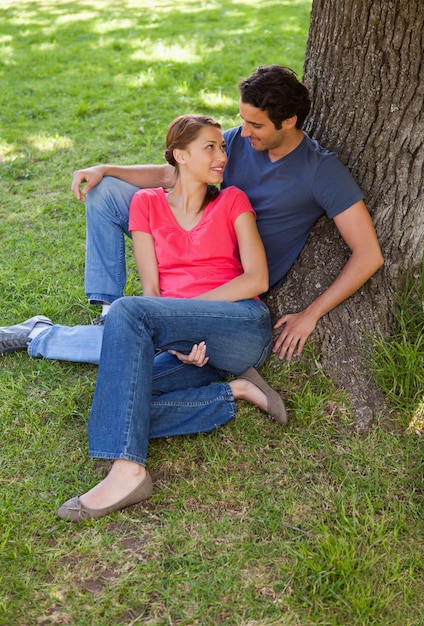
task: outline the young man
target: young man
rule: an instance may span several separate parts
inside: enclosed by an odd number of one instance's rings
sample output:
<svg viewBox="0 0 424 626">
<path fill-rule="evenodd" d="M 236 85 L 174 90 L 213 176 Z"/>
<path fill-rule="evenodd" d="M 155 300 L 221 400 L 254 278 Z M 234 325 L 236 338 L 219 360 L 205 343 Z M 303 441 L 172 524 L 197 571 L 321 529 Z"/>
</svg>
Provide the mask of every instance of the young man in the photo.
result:
<svg viewBox="0 0 424 626">
<path fill-rule="evenodd" d="M 222 187 L 234 185 L 246 192 L 257 215 L 257 224 L 266 250 L 271 288 L 279 286 L 301 251 L 316 221 L 324 214 L 332 219 L 351 252 L 349 259 L 332 284 L 302 312 L 282 316 L 274 325 L 281 330 L 272 350 L 282 359 L 301 354 L 305 343 L 320 318 L 358 290 L 382 265 L 383 259 L 372 221 L 364 202 L 364 195 L 336 155 L 323 148 L 301 130 L 310 107 L 308 91 L 290 70 L 281 66 L 258 67 L 252 75 L 239 83 L 242 125 L 224 132 L 228 158 Z M 107 312 L 108 305 L 122 296 L 126 280 L 124 239 L 128 232 L 128 209 L 133 194 L 142 187 L 172 187 L 174 175 L 172 166 L 145 165 L 125 166 L 102 165 L 75 171 L 71 189 L 78 200 L 84 201 L 87 194 L 87 243 L 85 289 L 90 302 L 104 305 L 103 313 Z M 102 327 L 57 327 L 48 320 L 36 317 L 20 325 L 0 329 L 0 354 L 27 348 L 31 356 L 98 363 L 102 339 Z"/>
</svg>

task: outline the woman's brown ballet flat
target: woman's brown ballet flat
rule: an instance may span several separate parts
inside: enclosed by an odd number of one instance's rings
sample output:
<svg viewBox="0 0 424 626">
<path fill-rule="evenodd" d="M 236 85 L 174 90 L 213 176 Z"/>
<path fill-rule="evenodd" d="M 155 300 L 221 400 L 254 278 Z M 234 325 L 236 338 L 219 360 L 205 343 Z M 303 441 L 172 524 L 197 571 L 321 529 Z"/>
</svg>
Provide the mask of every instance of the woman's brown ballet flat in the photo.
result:
<svg viewBox="0 0 424 626">
<path fill-rule="evenodd" d="M 98 509 L 93 509 L 86 506 L 82 503 L 79 496 L 72 498 L 63 504 L 58 510 L 59 517 L 77 523 L 84 521 L 103 517 L 114 511 L 119 510 L 138 503 L 146 499 L 151 495 L 153 488 L 153 482 L 150 474 L 146 470 L 146 476 L 138 486 L 124 498 L 114 504 L 104 508 Z"/>
<path fill-rule="evenodd" d="M 288 414 L 284 402 L 278 393 L 270 387 L 255 368 L 250 367 L 237 377 L 239 378 L 247 380 L 251 382 L 261 390 L 267 396 L 267 411 L 271 418 L 272 418 L 282 425 L 286 425 L 288 421 Z"/>
</svg>

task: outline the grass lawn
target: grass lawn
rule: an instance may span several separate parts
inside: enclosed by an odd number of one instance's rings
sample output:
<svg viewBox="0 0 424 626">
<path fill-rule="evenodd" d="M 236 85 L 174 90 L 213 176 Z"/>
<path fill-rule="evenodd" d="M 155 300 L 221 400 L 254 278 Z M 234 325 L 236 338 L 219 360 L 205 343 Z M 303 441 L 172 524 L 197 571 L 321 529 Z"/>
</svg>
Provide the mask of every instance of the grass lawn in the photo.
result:
<svg viewBox="0 0 424 626">
<path fill-rule="evenodd" d="M 108 463 L 87 459 L 86 425 L 98 368 L 88 365 L 30 359 L 24 351 L 0 359 L 1 426 L 0 479 L 0 625 L 11 626 L 146 624 L 152 625 L 319 626 L 420 626 L 424 612 L 423 555 L 423 440 L 415 427 L 407 429 L 420 402 L 416 390 L 392 385 L 402 357 L 386 344 L 380 345 L 375 366 L 393 407 L 389 426 L 377 423 L 366 438 L 355 432 L 345 399 L 321 373 L 310 349 L 300 362 L 289 366 L 270 360 L 264 369 L 265 376 L 286 398 L 292 420 L 285 429 L 243 402 L 235 420 L 212 434 L 152 441 L 149 466 L 156 479 L 154 495 L 145 503 L 79 527 L 57 519 L 56 509 L 64 500 L 93 486 L 107 471 Z M 69 193 L 73 169 L 105 162 L 122 163 L 161 162 L 167 123 L 183 112 L 211 113 L 225 128 L 238 123 L 238 81 L 260 64 L 282 63 L 302 74 L 311 0 L 172 1 L 110 0 L 0 0 L 0 325 L 10 325 L 40 312 L 63 324 L 89 323 L 98 312 L 86 303 L 83 288 L 85 236 L 84 206 Z M 127 294 L 141 294 L 130 247 Z M 422 364 L 422 326 L 415 339 L 416 368 Z"/>
</svg>

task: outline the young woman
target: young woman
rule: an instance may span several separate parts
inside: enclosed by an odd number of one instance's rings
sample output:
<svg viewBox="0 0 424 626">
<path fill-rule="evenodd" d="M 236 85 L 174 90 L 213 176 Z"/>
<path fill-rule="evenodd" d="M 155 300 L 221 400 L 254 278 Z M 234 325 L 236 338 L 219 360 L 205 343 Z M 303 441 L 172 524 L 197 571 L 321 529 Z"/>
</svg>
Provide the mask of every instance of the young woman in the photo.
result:
<svg viewBox="0 0 424 626">
<path fill-rule="evenodd" d="M 245 399 L 260 407 L 281 423 L 286 423 L 287 417 L 283 401 L 265 382 L 254 368 L 262 363 L 270 353 L 272 341 L 269 311 L 257 296 L 268 289 L 268 270 L 263 246 L 256 227 L 254 212 L 245 194 L 233 186 L 221 191 L 214 185 L 221 183 L 226 162 L 225 146 L 220 125 L 209 117 L 187 114 L 174 120 L 167 130 L 165 159 L 176 168 L 176 182 L 171 192 L 161 188 L 141 190 L 135 194 L 130 211 L 130 228 L 144 296 L 121 298 L 112 304 L 105 326 L 97 383 L 88 426 L 90 456 L 115 460 L 106 478 L 85 494 L 71 499 L 60 507 L 58 516 L 75 522 L 99 517 L 141 501 L 152 493 L 152 479 L 145 466 L 150 438 L 210 431 L 232 419 L 235 413 L 235 399 Z M 228 372 L 239 377 L 230 383 L 219 382 Z"/>
</svg>

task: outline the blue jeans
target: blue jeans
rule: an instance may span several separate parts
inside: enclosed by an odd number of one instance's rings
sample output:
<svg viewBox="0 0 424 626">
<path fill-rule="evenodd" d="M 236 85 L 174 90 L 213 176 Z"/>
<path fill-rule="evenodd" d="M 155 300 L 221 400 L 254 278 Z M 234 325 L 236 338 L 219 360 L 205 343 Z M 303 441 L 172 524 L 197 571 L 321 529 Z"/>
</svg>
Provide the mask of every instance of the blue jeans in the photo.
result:
<svg viewBox="0 0 424 626">
<path fill-rule="evenodd" d="M 139 188 L 112 177 L 104 177 L 101 182 L 87 194 L 86 205 L 86 253 L 85 276 L 85 292 L 91 304 L 106 302 L 111 303 L 123 296 L 126 278 L 125 238 L 131 236 L 128 230 L 129 208 L 132 197 Z M 81 326 L 69 327 L 56 325 L 37 336 L 29 345 L 28 350 L 29 356 L 95 364 L 99 363 L 103 334 L 103 326 Z"/>
<path fill-rule="evenodd" d="M 236 302 L 140 297 L 128 297 L 117 300 L 111 307 L 105 325 L 98 377 L 88 426 L 90 456 L 99 458 L 124 459 L 146 465 L 149 438 L 207 432 L 228 422 L 235 415 L 235 403 L 229 384 L 216 382 L 227 372 L 237 375 L 249 367 L 261 365 L 271 352 L 272 339 L 271 322 L 268 309 L 261 301 L 252 299 Z M 209 362 L 206 367 L 184 366 L 174 357 L 166 352 L 157 353 L 157 349 L 165 351 L 173 349 L 188 353 L 194 344 L 206 341 Z"/>
<path fill-rule="evenodd" d="M 37 358 L 42 358 L 75 362 L 81 362 L 95 364 L 99 364 L 102 344 L 104 327 L 92 325 L 81 325 L 73 327 L 69 327 L 60 325 L 54 325 L 42 332 L 29 343 L 27 351 L 30 356 Z"/>
<path fill-rule="evenodd" d="M 106 177 L 86 195 L 86 254 L 85 277 L 85 292 L 91 304 L 106 302 L 111 303 L 122 296 L 126 281 L 125 236 L 129 236 L 128 225 L 129 207 L 132 197 L 139 188 L 112 177 Z"/>
</svg>

